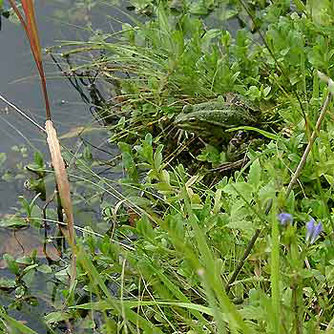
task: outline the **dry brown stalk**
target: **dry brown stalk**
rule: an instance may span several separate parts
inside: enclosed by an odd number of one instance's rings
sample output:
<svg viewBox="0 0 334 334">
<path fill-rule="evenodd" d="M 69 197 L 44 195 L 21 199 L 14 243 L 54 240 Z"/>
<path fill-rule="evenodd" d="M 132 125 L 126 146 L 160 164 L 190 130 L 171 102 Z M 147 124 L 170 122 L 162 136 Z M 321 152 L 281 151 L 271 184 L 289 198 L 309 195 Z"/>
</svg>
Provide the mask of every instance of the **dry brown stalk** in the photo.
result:
<svg viewBox="0 0 334 334">
<path fill-rule="evenodd" d="M 62 157 L 61 152 L 60 146 L 56 131 L 51 120 L 47 120 L 45 127 L 47 134 L 47 140 L 51 156 L 52 163 L 55 174 L 57 184 L 62 207 L 63 207 L 66 217 L 66 221 L 67 225 L 65 229 L 64 225 L 60 227 L 63 233 L 66 237 L 69 243 L 72 248 L 72 272 L 71 276 L 72 282 L 75 278 L 76 259 L 75 250 L 75 242 L 74 221 L 72 204 L 70 192 L 70 185 L 67 174 L 64 161 Z"/>
</svg>

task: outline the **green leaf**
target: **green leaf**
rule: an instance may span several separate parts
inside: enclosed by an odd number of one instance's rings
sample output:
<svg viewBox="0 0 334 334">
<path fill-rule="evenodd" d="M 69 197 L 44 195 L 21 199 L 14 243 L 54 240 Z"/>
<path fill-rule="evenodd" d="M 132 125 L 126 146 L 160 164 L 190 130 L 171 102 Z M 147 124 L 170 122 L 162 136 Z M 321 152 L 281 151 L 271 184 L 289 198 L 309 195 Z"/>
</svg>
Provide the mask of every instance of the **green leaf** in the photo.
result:
<svg viewBox="0 0 334 334">
<path fill-rule="evenodd" d="M 149 239 L 153 239 L 155 235 L 154 232 L 152 225 L 152 224 L 147 217 L 148 216 L 143 216 L 142 218 L 138 220 L 136 225 L 138 233 L 148 238 Z"/>
<path fill-rule="evenodd" d="M 43 265 L 39 265 L 37 269 L 40 272 L 48 274 L 48 273 L 52 273 L 52 271 L 51 267 L 45 264 L 41 264 Z"/>
<path fill-rule="evenodd" d="M 0 278 L 0 290 L 4 290 L 11 289 L 16 287 L 16 281 L 14 279 Z"/>
<path fill-rule="evenodd" d="M 14 228 L 27 227 L 27 223 L 23 218 L 16 216 L 11 216 L 13 217 L 1 219 L 0 222 L 0 227 L 7 228 Z"/>
<path fill-rule="evenodd" d="M 174 302 L 154 301 L 145 301 L 140 300 L 136 301 L 117 301 L 130 308 L 134 308 L 139 306 L 152 306 L 156 305 L 167 306 L 173 306 L 183 308 L 190 310 L 194 310 L 210 316 L 214 316 L 213 310 L 210 308 L 202 305 L 191 303 L 178 302 L 178 301 Z M 83 304 L 69 307 L 75 309 L 81 309 L 94 310 L 103 311 L 108 310 L 114 308 L 105 301 L 99 301 L 97 302 L 91 302 Z"/>
<path fill-rule="evenodd" d="M 293 0 L 296 6 L 299 11 L 306 12 L 306 8 L 302 1 L 300 0 Z"/>
<path fill-rule="evenodd" d="M 0 155 L 0 167 L 4 164 L 7 158 L 6 153 L 1 152 Z"/>
<path fill-rule="evenodd" d="M 255 189 L 258 189 L 259 185 L 260 187 L 261 173 L 261 166 L 258 158 L 252 163 L 248 176 L 248 180 L 250 184 L 254 185 Z"/>
<path fill-rule="evenodd" d="M 214 165 L 216 165 L 225 161 L 222 161 L 222 157 L 218 149 L 213 146 L 208 144 L 202 149 L 201 154 L 197 156 L 197 159 L 200 161 L 206 161 L 211 163 Z"/>
<path fill-rule="evenodd" d="M 31 257 L 29 256 L 21 256 L 16 259 L 16 263 L 25 265 L 29 265 L 30 267 L 30 265 L 37 266 L 36 264 L 33 264 L 33 261 Z"/>
<path fill-rule="evenodd" d="M 196 15 L 207 15 L 208 13 L 208 8 L 204 5 L 202 1 L 200 2 L 193 2 L 191 5 L 190 9 L 190 13 Z"/>
<path fill-rule="evenodd" d="M 254 223 L 250 221 L 237 219 L 228 223 L 227 226 L 228 227 L 232 229 L 236 229 L 241 231 L 245 231 L 249 233 L 253 233 L 254 227 Z"/>
<path fill-rule="evenodd" d="M 154 166 L 156 170 L 160 170 L 162 166 L 163 157 L 162 155 L 163 145 L 159 145 L 154 155 Z"/>
<path fill-rule="evenodd" d="M 240 194 L 246 199 L 248 200 L 252 199 L 253 187 L 253 186 L 245 182 L 237 182 L 239 183 L 229 184 L 222 190 L 225 192 L 232 195 L 237 196 Z"/>
<path fill-rule="evenodd" d="M 36 151 L 34 155 L 34 160 L 37 166 L 41 168 L 45 167 L 44 166 L 44 163 L 42 154 L 38 151 Z"/>
<path fill-rule="evenodd" d="M 271 87 L 269 86 L 265 88 L 263 92 L 264 97 L 267 97 L 269 94 L 271 90 Z"/>
<path fill-rule="evenodd" d="M 230 132 L 232 132 L 242 130 L 254 131 L 259 133 L 267 138 L 278 141 L 280 137 L 272 133 L 268 132 L 264 130 L 249 126 L 239 126 L 241 127 L 232 128 L 225 131 Z"/>
<path fill-rule="evenodd" d="M 202 48 L 204 51 L 208 51 L 210 49 L 210 45 L 212 45 L 212 39 L 214 39 L 220 36 L 222 32 L 221 31 L 220 29 L 209 29 L 205 34 L 202 39 Z"/>
<path fill-rule="evenodd" d="M 23 334 L 39 334 L 22 323 L 16 320 L 2 311 L 0 310 L 0 318 L 1 318 L 7 323 L 9 328 L 12 330 L 16 330 L 18 333 Z"/>
<path fill-rule="evenodd" d="M 9 254 L 5 254 L 4 253 L 3 258 L 6 262 L 9 269 L 12 273 L 17 274 L 20 272 L 20 269 L 14 258 L 14 257 Z"/>
<path fill-rule="evenodd" d="M 52 312 L 45 316 L 44 318 L 47 324 L 51 324 L 66 320 L 70 319 L 71 316 L 68 313 L 60 311 L 56 311 L 58 312 Z"/>
</svg>

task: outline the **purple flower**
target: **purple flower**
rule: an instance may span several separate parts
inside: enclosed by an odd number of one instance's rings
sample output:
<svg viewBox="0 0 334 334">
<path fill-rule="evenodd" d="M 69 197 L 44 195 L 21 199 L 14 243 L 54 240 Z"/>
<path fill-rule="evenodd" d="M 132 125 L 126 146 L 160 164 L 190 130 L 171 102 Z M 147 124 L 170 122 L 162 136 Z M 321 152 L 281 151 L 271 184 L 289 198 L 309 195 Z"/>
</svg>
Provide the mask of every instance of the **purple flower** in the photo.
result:
<svg viewBox="0 0 334 334">
<path fill-rule="evenodd" d="M 291 214 L 287 213 L 283 213 L 285 212 L 278 214 L 277 217 L 279 221 L 282 226 L 286 226 L 287 224 L 291 224 L 293 221 L 293 216 Z"/>
<path fill-rule="evenodd" d="M 311 244 L 313 244 L 316 240 L 319 235 L 322 231 L 323 229 L 322 224 L 320 221 L 317 225 L 313 218 L 311 218 L 311 220 L 307 223 L 306 224 L 307 231 L 306 234 L 306 242 L 308 242 Z"/>
</svg>

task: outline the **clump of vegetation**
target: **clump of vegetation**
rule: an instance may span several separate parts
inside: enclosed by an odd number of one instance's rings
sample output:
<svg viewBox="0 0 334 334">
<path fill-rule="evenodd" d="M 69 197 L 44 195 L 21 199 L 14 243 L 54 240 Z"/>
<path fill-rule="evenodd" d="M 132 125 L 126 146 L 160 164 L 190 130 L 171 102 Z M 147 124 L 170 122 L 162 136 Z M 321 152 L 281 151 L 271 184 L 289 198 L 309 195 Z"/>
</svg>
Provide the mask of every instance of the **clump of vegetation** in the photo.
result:
<svg viewBox="0 0 334 334">
<path fill-rule="evenodd" d="M 60 260 L 50 259 L 47 266 L 33 254 L 22 268 L 22 259 L 4 257 L 16 280 L 4 282 L 17 294 L 11 304 L 12 308 L 22 307 L 24 298 L 30 294 L 31 276 L 39 272 L 57 285 L 50 307 L 43 321 L 50 332 L 61 332 L 65 328 L 77 332 L 126 333 L 330 333 L 334 331 L 333 312 L 333 163 L 332 119 L 333 69 L 331 65 L 334 43 L 331 28 L 334 8 L 329 0 L 317 5 L 300 1 L 247 2 L 241 1 L 160 1 L 131 1 L 137 11 L 148 15 L 143 23 L 124 24 L 121 32 L 110 34 L 98 32 L 87 42 L 66 43 L 61 51 L 66 63 L 60 63 L 58 55 L 53 56 L 75 85 L 88 76 L 88 93 L 76 86 L 88 101 L 94 102 L 96 112 L 110 132 L 110 142 L 118 142 L 122 177 L 117 181 L 102 173 L 93 148 L 87 147 L 76 155 L 65 151 L 75 204 L 98 207 L 100 217 L 89 224 L 87 215 L 75 226 L 80 235 L 73 251 L 78 259 L 75 284 L 68 284 L 70 249 L 65 249 Z M 234 100 L 225 100 L 229 94 L 238 97 L 238 107 L 251 113 L 254 108 L 262 115 L 260 123 L 221 128 L 224 133 L 241 131 L 249 133 L 239 166 L 228 160 L 229 143 L 234 139 L 216 141 L 190 127 L 181 135 L 174 120 L 191 105 L 197 107 L 201 102 L 218 103 L 234 108 Z M 59 208 L 34 198 L 23 205 L 27 212 L 25 223 L 59 221 Z M 15 319 L 6 308 L 0 312 L 1 326 L 25 333 L 34 332 Z M 234 18 L 241 26 L 237 33 L 213 26 L 222 9 L 228 9 L 225 19 Z M 40 182 L 47 175 L 41 173 L 45 165 L 40 155 L 35 157 Z M 98 85 L 112 88 L 112 94 L 103 95 Z M 93 58 L 81 59 L 88 52 Z M 261 142 L 253 145 L 255 138 Z"/>
</svg>

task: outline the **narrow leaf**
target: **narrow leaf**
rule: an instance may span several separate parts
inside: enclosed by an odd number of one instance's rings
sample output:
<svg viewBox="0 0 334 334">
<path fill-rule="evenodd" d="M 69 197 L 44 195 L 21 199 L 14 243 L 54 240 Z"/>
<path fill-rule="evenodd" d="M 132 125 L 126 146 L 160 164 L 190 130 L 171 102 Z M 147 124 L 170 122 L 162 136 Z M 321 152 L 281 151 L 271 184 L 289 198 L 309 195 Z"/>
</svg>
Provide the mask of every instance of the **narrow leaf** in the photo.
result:
<svg viewBox="0 0 334 334">
<path fill-rule="evenodd" d="M 190 310 L 195 310 L 202 313 L 206 315 L 213 316 L 214 314 L 213 310 L 209 307 L 202 305 L 198 304 L 181 302 L 177 301 L 173 302 L 163 301 L 146 301 L 138 300 L 140 301 L 134 300 L 135 301 L 130 300 L 126 300 L 121 302 L 127 307 L 132 308 L 138 308 L 138 306 L 154 306 L 158 305 L 165 306 L 171 306 L 183 308 Z M 113 305 L 111 305 L 106 301 L 99 301 L 97 302 L 90 302 L 82 304 L 68 307 L 71 309 L 80 309 L 93 310 L 104 311 L 108 310 L 113 309 Z M 116 302 L 120 305 L 119 301 Z"/>
<path fill-rule="evenodd" d="M 74 223 L 72 203 L 71 199 L 70 190 L 70 186 L 65 166 L 63 159 L 61 155 L 60 145 L 57 136 L 56 131 L 51 120 L 47 120 L 46 123 L 47 140 L 49 147 L 53 167 L 55 172 L 56 180 L 57 185 L 62 206 L 65 212 L 67 225 L 67 229 L 63 231 L 69 242 L 73 250 L 72 259 L 72 281 L 75 274 L 75 254 L 74 250 L 75 244 Z"/>
<path fill-rule="evenodd" d="M 32 0 L 23 0 L 21 1 L 25 16 L 22 15 L 15 2 L 15 0 L 9 0 L 10 3 L 14 11 L 18 17 L 25 31 L 30 44 L 31 50 L 39 73 L 41 81 L 42 90 L 45 102 L 46 112 L 46 119 L 51 119 L 51 114 L 49 101 L 47 89 L 46 84 L 46 79 L 42 61 L 41 47 L 39 38 L 35 15 L 34 5 Z"/>
<path fill-rule="evenodd" d="M 279 136 L 261 129 L 250 126 L 241 126 L 239 127 L 231 128 L 225 131 L 230 132 L 238 131 L 240 130 L 253 131 L 257 132 L 266 137 L 270 139 L 278 141 L 279 140 Z"/>
<path fill-rule="evenodd" d="M 3 312 L 0 313 L 0 318 L 4 319 L 4 320 L 8 326 L 11 331 L 16 330 L 20 333 L 25 334 L 39 334 L 22 323 L 16 320 Z"/>
</svg>

